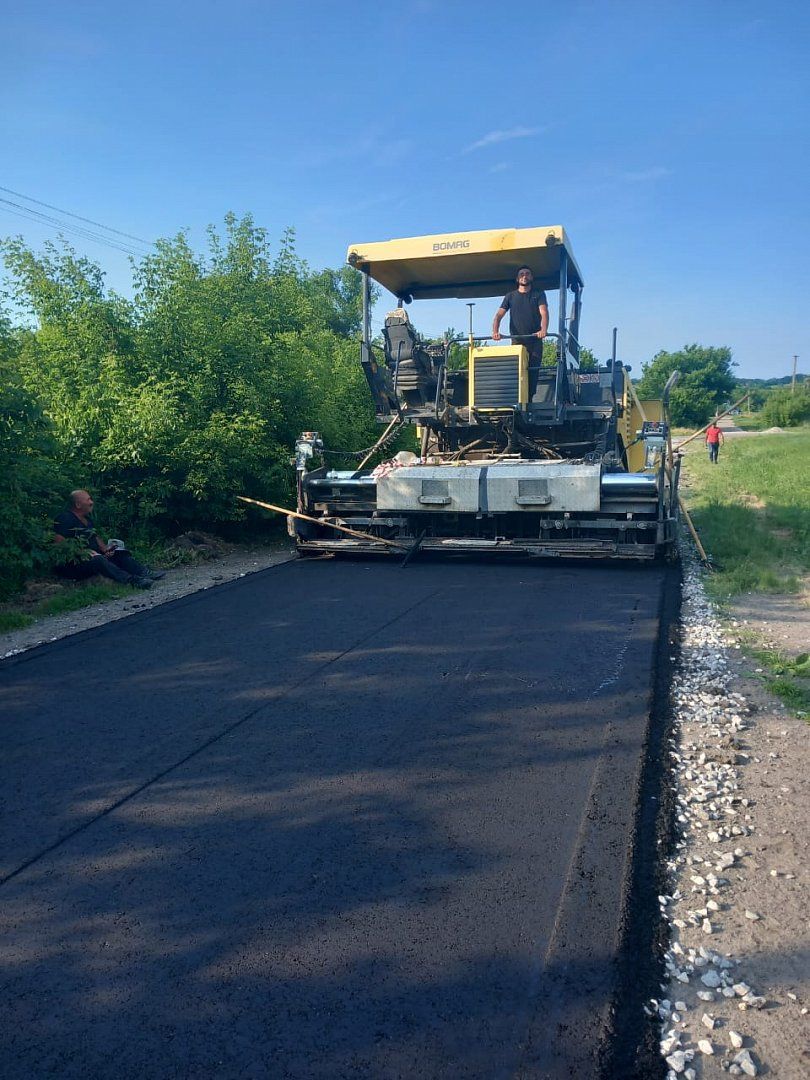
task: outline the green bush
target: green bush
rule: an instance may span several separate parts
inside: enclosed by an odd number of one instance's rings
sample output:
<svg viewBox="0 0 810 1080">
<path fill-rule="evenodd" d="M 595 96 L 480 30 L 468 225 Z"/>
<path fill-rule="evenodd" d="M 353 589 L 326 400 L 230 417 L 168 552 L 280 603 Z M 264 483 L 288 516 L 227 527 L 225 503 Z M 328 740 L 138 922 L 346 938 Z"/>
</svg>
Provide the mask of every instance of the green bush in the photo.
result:
<svg viewBox="0 0 810 1080">
<path fill-rule="evenodd" d="M 348 268 L 313 272 L 296 256 L 293 233 L 286 233 L 274 258 L 263 229 L 229 214 L 222 236 L 211 229 L 207 256 L 193 253 L 184 235 L 160 242 L 134 269 L 134 298 L 128 302 L 107 289 L 100 268 L 67 247 L 48 244 L 37 254 L 16 238 L 1 244 L 14 302 L 33 317 L 35 328 L 13 330 L 3 323 L 4 356 L 15 377 L 3 378 L 3 452 L 14 464 L 14 480 L 4 471 L 0 517 L 0 559 L 8 590 L 49 560 L 42 532 L 71 487 L 89 487 L 97 499 L 103 525 L 148 540 L 188 529 L 244 520 L 245 509 L 234 497 L 242 493 L 279 503 L 292 497 L 293 476 L 289 461 L 295 437 L 303 429 L 319 429 L 333 448 L 357 449 L 373 441 L 378 431 L 353 336 L 359 331 L 361 312 L 360 275 Z"/>
<path fill-rule="evenodd" d="M 804 383 L 796 386 L 795 390 L 785 388 L 773 390 L 768 396 L 762 410 L 763 418 L 769 426 L 794 427 L 810 420 L 810 386 Z"/>
<path fill-rule="evenodd" d="M 47 525 L 53 509 L 63 498 L 66 479 L 56 459 L 56 445 L 51 426 L 32 394 L 21 385 L 14 363 L 20 341 L 4 317 L 0 316 L 0 599 L 8 597 L 18 590 L 27 577 L 49 566 L 53 547 Z"/>
</svg>

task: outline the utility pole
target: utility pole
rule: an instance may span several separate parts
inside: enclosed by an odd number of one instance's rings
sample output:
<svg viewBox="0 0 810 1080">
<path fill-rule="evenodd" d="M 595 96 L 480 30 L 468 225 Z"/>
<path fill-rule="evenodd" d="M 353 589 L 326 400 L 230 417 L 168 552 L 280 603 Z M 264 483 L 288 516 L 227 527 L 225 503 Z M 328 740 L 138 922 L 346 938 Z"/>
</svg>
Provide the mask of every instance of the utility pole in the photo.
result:
<svg viewBox="0 0 810 1080">
<path fill-rule="evenodd" d="M 798 355 L 793 355 L 793 368 L 791 384 L 791 392 L 795 393 L 796 378 L 797 366 Z"/>
</svg>

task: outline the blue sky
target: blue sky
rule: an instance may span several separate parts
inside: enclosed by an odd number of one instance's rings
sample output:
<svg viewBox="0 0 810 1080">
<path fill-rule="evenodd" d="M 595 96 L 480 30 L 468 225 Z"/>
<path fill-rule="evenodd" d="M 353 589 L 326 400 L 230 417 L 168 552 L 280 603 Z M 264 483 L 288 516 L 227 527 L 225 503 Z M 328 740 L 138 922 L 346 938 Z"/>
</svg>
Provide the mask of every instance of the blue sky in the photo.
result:
<svg viewBox="0 0 810 1080">
<path fill-rule="evenodd" d="M 293 225 L 300 253 L 314 267 L 341 265 L 349 244 L 427 233 L 563 224 L 586 279 L 582 337 L 601 357 L 609 353 L 611 327 L 618 324 L 621 357 L 637 371 L 659 349 L 676 349 L 690 342 L 731 346 L 742 376 L 788 375 L 797 352 L 800 371 L 810 371 L 810 213 L 808 196 L 810 91 L 810 4 L 794 2 L 586 2 L 514 4 L 420 0 L 333 3 L 255 2 L 31 2 L 6 10 L 0 52 L 0 185 L 151 240 L 188 226 L 193 244 L 204 248 L 206 224 L 220 222 L 226 211 L 248 212 L 275 237 Z M 411 317 L 426 334 L 466 325 L 466 306 L 414 304 Z M 72 241 L 105 268 L 111 286 L 128 293 L 131 278 L 126 255 L 90 242 Z M 45 227 L 13 216 L 0 203 L 0 236 L 21 233 L 36 247 L 51 234 Z M 481 300 L 476 309 L 476 331 L 490 327 L 493 303 Z"/>
</svg>

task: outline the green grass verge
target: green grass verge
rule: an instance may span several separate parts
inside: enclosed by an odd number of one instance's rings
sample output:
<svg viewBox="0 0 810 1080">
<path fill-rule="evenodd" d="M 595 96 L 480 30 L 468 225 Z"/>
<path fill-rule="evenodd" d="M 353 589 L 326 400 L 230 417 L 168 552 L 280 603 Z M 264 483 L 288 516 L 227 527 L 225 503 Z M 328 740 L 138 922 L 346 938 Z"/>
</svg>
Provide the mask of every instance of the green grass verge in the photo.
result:
<svg viewBox="0 0 810 1080">
<path fill-rule="evenodd" d="M 711 465 L 705 453 L 690 453 L 684 460 L 682 493 L 703 544 L 715 564 L 717 571 L 706 578 L 707 592 L 720 601 L 748 591 L 795 592 L 801 588 L 801 577 L 810 571 L 810 432 L 804 431 L 744 438 L 728 438 L 721 449 L 719 465 Z"/>
<path fill-rule="evenodd" d="M 20 611 L 0 611 L 0 633 L 7 632 L 28 627 L 32 624 L 34 620 L 32 616 L 21 612 Z"/>
<path fill-rule="evenodd" d="M 41 617 L 67 613 L 120 597 L 133 596 L 135 591 L 129 586 L 111 582 L 107 584 L 97 583 L 73 586 L 36 604 L 32 610 L 35 617 Z"/>
<path fill-rule="evenodd" d="M 746 431 L 756 431 L 763 430 L 770 426 L 765 420 L 761 412 L 748 415 L 741 415 L 730 418 L 736 426 Z"/>
<path fill-rule="evenodd" d="M 64 583 L 55 594 L 32 604 L 6 605 L 0 612 L 0 634 L 30 627 L 38 618 L 68 613 L 122 597 L 131 597 L 135 595 L 131 587 L 113 582 L 102 582 L 97 581 L 90 583 Z"/>
<path fill-rule="evenodd" d="M 769 692 L 780 698 L 787 706 L 803 718 L 807 717 L 810 712 L 810 692 L 807 686 L 792 680 L 781 679 L 766 679 L 765 684 Z"/>
<path fill-rule="evenodd" d="M 810 654 L 804 653 L 794 658 L 788 657 L 776 650 L 756 648 L 748 648 L 747 655 L 763 666 L 765 672 L 754 672 L 755 677 L 762 678 L 768 690 L 783 701 L 789 707 L 801 715 L 810 714 Z"/>
</svg>

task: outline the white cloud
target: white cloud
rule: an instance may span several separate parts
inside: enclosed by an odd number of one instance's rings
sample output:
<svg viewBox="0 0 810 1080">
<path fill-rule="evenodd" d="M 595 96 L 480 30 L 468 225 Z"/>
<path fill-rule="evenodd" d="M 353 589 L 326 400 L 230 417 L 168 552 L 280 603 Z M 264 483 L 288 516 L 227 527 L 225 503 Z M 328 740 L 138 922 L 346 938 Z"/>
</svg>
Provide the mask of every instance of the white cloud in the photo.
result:
<svg viewBox="0 0 810 1080">
<path fill-rule="evenodd" d="M 321 168 L 355 161 L 368 163 L 384 167 L 398 164 L 415 154 L 416 144 L 409 138 L 390 139 L 376 131 L 369 131 L 335 142 L 307 142 L 303 140 L 296 156 L 299 165 L 310 168 Z"/>
<path fill-rule="evenodd" d="M 506 162 L 498 162 L 490 167 L 487 171 L 491 174 L 498 173 L 506 171 L 511 168 L 510 164 Z"/>
<path fill-rule="evenodd" d="M 539 127 L 530 128 L 524 127 L 517 127 L 512 129 L 492 131 L 463 149 L 462 153 L 468 153 L 507 141 L 535 136 L 543 130 Z"/>
</svg>

